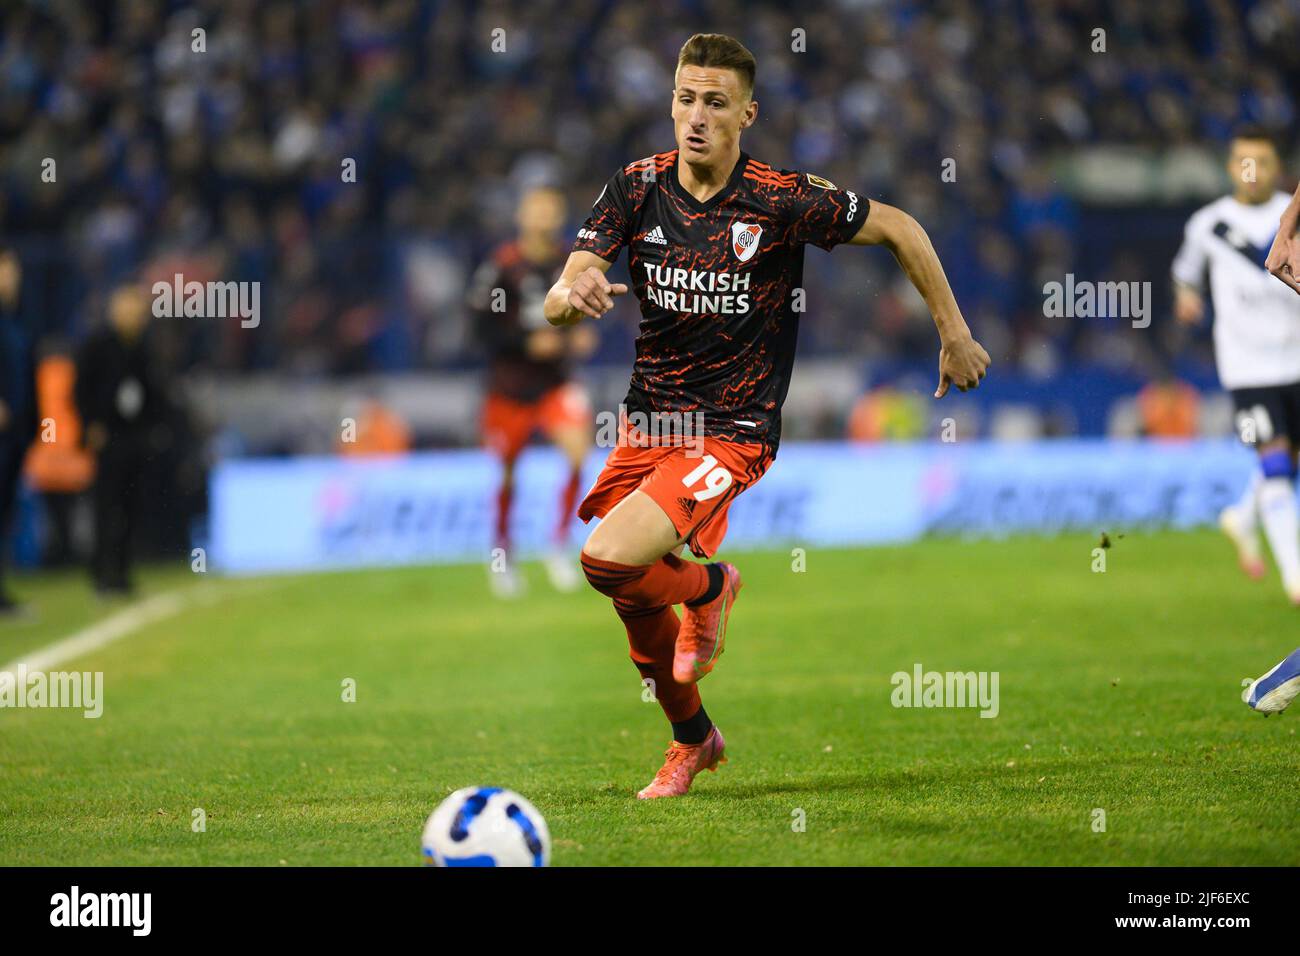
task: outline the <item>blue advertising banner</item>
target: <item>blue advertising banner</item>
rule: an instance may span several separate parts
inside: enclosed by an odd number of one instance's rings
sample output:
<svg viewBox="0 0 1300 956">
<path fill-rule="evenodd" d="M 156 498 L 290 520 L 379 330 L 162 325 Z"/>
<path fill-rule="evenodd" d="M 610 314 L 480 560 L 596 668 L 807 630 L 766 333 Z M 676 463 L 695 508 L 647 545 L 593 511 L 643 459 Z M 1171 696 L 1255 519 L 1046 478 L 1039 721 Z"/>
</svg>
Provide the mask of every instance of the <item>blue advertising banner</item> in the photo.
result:
<svg viewBox="0 0 1300 956">
<path fill-rule="evenodd" d="M 1192 527 L 1213 523 L 1220 509 L 1241 494 L 1254 457 L 1234 441 L 1122 442 L 1089 439 L 1018 443 L 896 444 L 790 443 L 783 446 L 766 476 L 731 505 L 726 549 L 739 550 L 770 546 L 851 546 L 910 541 L 928 534 L 989 537 L 1009 534 Z M 482 451 L 425 452 L 389 459 L 311 458 L 223 462 L 212 475 L 210 560 L 213 567 L 231 574 L 416 563 L 488 560 L 491 554 L 492 507 L 499 478 L 496 462 Z M 513 538 L 521 555 L 538 554 L 551 544 L 565 471 L 561 456 L 550 448 L 531 448 L 519 461 L 512 519 Z M 595 480 L 607 452 L 594 450 L 583 471 L 584 490 Z M 568 517 L 574 549 L 586 533 L 580 521 Z"/>
</svg>

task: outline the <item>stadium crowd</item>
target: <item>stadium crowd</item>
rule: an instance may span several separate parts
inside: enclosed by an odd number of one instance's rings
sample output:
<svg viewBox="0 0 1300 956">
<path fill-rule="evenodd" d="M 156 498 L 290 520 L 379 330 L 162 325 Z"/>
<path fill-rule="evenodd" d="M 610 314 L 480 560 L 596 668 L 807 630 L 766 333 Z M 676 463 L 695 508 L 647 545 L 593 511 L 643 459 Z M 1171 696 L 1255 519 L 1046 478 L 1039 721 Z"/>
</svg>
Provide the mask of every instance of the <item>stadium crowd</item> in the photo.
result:
<svg viewBox="0 0 1300 956">
<path fill-rule="evenodd" d="M 513 226 L 512 208 L 525 184 L 551 180 L 567 190 L 573 227 L 615 167 L 673 144 L 667 101 L 677 48 L 696 29 L 735 32 L 758 56 L 760 120 L 743 145 L 776 166 L 809 169 L 911 211 L 929 228 L 972 326 L 1004 367 L 1053 368 L 1109 351 L 1085 321 L 1043 317 L 1041 278 L 1070 272 L 1082 255 L 1084 213 L 1059 183 L 1050 159 L 1058 150 L 1103 142 L 1135 147 L 1221 146 L 1234 124 L 1252 120 L 1283 132 L 1294 128 L 1300 59 L 1300 12 L 1286 0 L 1004 0 L 855 0 L 791 7 L 763 0 L 640 4 L 596 0 L 527 4 L 383 0 L 144 0 L 6 4 L 0 24 L 0 230 L 22 258 L 26 279 L 22 314 L 35 336 L 81 339 L 103 316 L 113 284 L 123 276 L 260 281 L 265 318 L 256 329 L 218 320 L 170 321 L 159 331 L 172 371 L 272 369 L 315 376 L 377 370 L 473 367 L 479 359 L 466 317 L 464 291 L 476 264 Z M 809 254 L 810 311 L 801 346 L 809 351 L 887 359 L 932 357 L 932 329 L 887 256 Z M 635 327 L 635 305 L 624 301 L 620 321 L 603 323 L 600 357 L 626 359 Z M 1120 279 L 1144 267 L 1120 241 L 1108 266 Z M 1154 336 L 1122 361 L 1151 364 L 1160 340 Z M 955 182 L 942 179 L 945 159 L 954 159 Z"/>
</svg>

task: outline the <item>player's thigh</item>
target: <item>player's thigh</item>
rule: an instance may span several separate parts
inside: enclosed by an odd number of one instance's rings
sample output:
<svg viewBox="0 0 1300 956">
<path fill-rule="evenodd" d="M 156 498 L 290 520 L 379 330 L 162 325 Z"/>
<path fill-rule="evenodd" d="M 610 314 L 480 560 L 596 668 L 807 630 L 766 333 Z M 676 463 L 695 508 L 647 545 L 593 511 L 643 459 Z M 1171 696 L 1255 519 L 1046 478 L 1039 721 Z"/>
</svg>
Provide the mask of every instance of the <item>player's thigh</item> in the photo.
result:
<svg viewBox="0 0 1300 956">
<path fill-rule="evenodd" d="M 675 549 L 679 553 L 687 538 L 679 534 L 668 516 L 655 500 L 641 491 L 636 490 L 627 495 L 607 514 L 590 534 L 584 547 L 585 554 L 597 559 L 630 565 L 651 564 Z"/>
<path fill-rule="evenodd" d="M 535 405 L 516 401 L 497 395 L 488 395 L 482 413 L 481 423 L 484 445 L 501 459 L 513 460 L 522 452 L 537 424 L 537 411 Z"/>
</svg>

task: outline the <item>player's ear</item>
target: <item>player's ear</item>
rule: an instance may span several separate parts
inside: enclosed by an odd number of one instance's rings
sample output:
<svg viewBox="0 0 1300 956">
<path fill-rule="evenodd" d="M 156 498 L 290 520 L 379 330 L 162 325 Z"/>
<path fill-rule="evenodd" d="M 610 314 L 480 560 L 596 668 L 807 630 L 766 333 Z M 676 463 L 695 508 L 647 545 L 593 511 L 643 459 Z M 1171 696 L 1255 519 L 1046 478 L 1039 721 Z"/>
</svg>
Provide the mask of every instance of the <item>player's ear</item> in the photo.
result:
<svg viewBox="0 0 1300 956">
<path fill-rule="evenodd" d="M 742 129 L 748 128 L 756 122 L 758 111 L 758 105 L 757 101 L 751 99 L 747 105 L 744 116 L 743 115 L 740 127 Z"/>
</svg>

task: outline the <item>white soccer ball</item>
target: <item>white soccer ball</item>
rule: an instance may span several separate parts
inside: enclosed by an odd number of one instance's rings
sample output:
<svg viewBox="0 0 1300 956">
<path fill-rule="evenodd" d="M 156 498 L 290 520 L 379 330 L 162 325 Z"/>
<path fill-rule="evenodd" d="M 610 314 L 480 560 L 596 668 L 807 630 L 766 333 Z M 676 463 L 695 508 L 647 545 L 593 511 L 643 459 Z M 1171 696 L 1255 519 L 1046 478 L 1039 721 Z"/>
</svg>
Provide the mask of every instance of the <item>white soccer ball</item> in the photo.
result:
<svg viewBox="0 0 1300 956">
<path fill-rule="evenodd" d="M 513 791 L 492 787 L 468 787 L 457 791 L 443 801 L 429 817 L 423 832 L 422 849 L 424 865 L 431 866 L 541 867 L 549 865 L 550 856 L 550 835 L 543 817 L 529 801 Z"/>
</svg>

